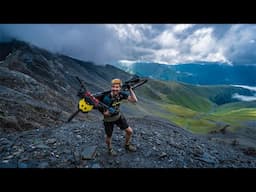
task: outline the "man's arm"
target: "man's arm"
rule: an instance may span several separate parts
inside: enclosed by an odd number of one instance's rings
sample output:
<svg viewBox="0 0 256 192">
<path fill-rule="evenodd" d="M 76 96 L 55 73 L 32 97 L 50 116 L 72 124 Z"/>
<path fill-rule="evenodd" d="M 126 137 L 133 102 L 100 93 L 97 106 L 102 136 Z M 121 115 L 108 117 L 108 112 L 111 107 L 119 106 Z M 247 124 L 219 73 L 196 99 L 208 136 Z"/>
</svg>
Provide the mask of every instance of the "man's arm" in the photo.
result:
<svg viewBox="0 0 256 192">
<path fill-rule="evenodd" d="M 132 88 L 129 89 L 130 95 L 128 97 L 128 101 L 133 102 L 134 103 L 138 101 L 138 100 L 133 90 L 132 89 Z"/>
</svg>

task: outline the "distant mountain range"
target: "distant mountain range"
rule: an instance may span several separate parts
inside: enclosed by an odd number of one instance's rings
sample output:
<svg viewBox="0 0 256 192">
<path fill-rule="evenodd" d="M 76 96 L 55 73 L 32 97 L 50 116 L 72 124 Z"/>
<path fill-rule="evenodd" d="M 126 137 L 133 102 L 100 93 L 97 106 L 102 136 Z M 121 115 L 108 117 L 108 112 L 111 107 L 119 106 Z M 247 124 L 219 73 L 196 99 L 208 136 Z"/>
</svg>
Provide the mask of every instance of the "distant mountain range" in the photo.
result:
<svg viewBox="0 0 256 192">
<path fill-rule="evenodd" d="M 124 62 L 120 61 L 113 64 L 115 66 L 127 72 L 144 76 L 149 77 L 160 80 L 174 81 L 178 81 L 192 84 L 207 85 L 236 84 L 243 85 L 256 86 L 256 66 L 250 65 L 235 65 L 233 66 L 221 63 L 204 62 L 190 63 L 174 65 L 168 65 L 156 63 L 134 62 L 136 63 Z"/>
</svg>

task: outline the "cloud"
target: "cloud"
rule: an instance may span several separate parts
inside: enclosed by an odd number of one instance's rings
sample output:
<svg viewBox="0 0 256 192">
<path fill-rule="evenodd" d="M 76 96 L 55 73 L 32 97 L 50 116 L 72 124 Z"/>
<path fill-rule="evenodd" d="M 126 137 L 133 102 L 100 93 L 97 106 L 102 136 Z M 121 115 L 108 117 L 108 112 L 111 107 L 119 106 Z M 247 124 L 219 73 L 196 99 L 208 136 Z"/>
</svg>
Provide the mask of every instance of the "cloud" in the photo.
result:
<svg viewBox="0 0 256 192">
<path fill-rule="evenodd" d="M 182 63 L 199 61 L 220 62 L 228 64 L 256 64 L 256 52 L 252 51 L 256 49 L 256 25 L 246 24 L 178 24 L 0 24 L 0 41 L 5 41 L 13 37 L 22 40 L 30 42 L 38 46 L 54 52 L 58 52 L 72 56 L 80 59 L 92 61 L 99 64 L 115 62 L 117 60 L 132 60 L 155 61 L 168 64 Z"/>
<path fill-rule="evenodd" d="M 53 25 L 49 24 L 2 24 L 0 27 L 0 41 L 9 40 L 10 38 L 14 38 L 32 43 L 40 47 L 47 49 L 51 51 L 65 54 L 81 59 L 86 60 L 93 61 L 100 64 L 119 59 L 123 57 L 122 48 L 118 40 L 113 32 L 103 25 L 99 24 L 57 24 Z"/>
<path fill-rule="evenodd" d="M 178 24 L 180 25 L 175 25 L 173 28 L 173 32 L 177 33 L 181 33 L 190 28 L 194 26 L 194 24 Z"/>
<path fill-rule="evenodd" d="M 162 33 L 153 40 L 155 43 L 159 44 L 161 48 L 164 48 L 177 47 L 179 43 L 179 39 L 176 38 L 174 34 L 170 31 L 165 31 Z"/>
<path fill-rule="evenodd" d="M 197 30 L 185 40 L 190 45 L 190 49 L 191 53 L 193 53 L 205 55 L 210 52 L 214 50 L 216 41 L 213 36 L 212 34 L 213 30 L 213 28 L 203 28 Z"/>
<path fill-rule="evenodd" d="M 221 62 L 229 64 L 230 62 L 225 56 L 222 47 L 218 47 L 218 40 L 215 36 L 216 33 L 220 38 L 221 36 L 213 29 L 216 29 L 212 26 L 205 25 L 199 26 L 191 24 L 181 24 L 175 25 L 173 24 L 163 25 L 164 26 L 156 25 L 119 25 L 115 26 L 111 25 L 110 27 L 116 30 L 121 41 L 125 43 L 126 51 L 126 55 L 130 55 L 130 57 L 126 57 L 125 59 L 131 58 L 131 60 L 140 60 L 158 62 L 168 64 L 184 63 L 189 62 L 198 61 Z M 217 27 L 219 31 L 220 26 L 217 26 Z M 129 34 L 127 31 L 132 31 Z M 124 30 L 128 28 L 130 30 Z M 123 31 L 127 32 L 125 33 Z"/>
<path fill-rule="evenodd" d="M 132 42 L 133 43 L 137 44 L 147 40 L 147 34 L 152 33 L 152 29 L 151 25 L 141 24 L 134 25 L 132 24 L 120 24 L 112 25 L 114 24 L 110 24 L 106 25 L 106 27 L 114 31 L 118 37 L 120 41 L 122 41 L 128 43 Z"/>
<path fill-rule="evenodd" d="M 233 98 L 243 101 L 256 101 L 256 94 L 253 96 L 247 96 L 241 95 L 237 93 L 236 93 L 232 95 L 232 99 Z"/>
<path fill-rule="evenodd" d="M 233 94 L 232 97 L 233 98 L 243 101 L 255 101 L 256 99 L 256 87 L 254 86 L 238 85 L 233 85 L 231 86 L 238 87 L 239 87 L 250 90 L 255 92 L 254 95 L 255 96 L 249 96 L 241 95 L 237 93 Z"/>
<path fill-rule="evenodd" d="M 232 86 L 244 88 L 249 90 L 254 91 L 256 92 L 256 87 L 254 86 L 238 85 L 232 85 Z"/>
<path fill-rule="evenodd" d="M 221 39 L 220 40 L 219 46 L 223 48 L 225 56 L 235 64 L 256 64 L 256 54 L 254 50 L 256 49 L 256 43 L 255 45 L 254 40 L 256 37 L 256 25 L 242 24 L 243 25 L 239 24 L 235 25 L 232 25 L 229 30 L 225 33 L 225 36 Z"/>
</svg>

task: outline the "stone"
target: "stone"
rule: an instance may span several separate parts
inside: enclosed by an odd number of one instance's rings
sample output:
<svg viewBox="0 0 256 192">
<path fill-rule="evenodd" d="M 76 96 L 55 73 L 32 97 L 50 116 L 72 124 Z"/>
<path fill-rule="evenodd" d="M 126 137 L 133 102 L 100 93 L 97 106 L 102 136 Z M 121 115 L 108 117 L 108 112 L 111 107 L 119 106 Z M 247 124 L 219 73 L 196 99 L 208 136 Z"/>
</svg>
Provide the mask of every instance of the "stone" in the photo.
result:
<svg viewBox="0 0 256 192">
<path fill-rule="evenodd" d="M 173 162 L 173 159 L 169 159 L 168 162 Z"/>
<path fill-rule="evenodd" d="M 48 144 L 52 144 L 56 143 L 56 139 L 52 138 L 50 139 L 49 139 L 45 142 Z"/>
<path fill-rule="evenodd" d="M 72 132 L 77 133 L 81 132 L 80 131 L 79 129 L 76 129 Z"/>
<path fill-rule="evenodd" d="M 10 145 L 12 142 L 5 138 L 1 138 L 0 140 L 0 144 L 3 145 Z"/>
<path fill-rule="evenodd" d="M 29 157 L 23 157 L 23 158 L 19 160 L 23 161 L 28 161 L 29 159 Z"/>
<path fill-rule="evenodd" d="M 101 168 L 100 164 L 98 163 L 94 163 L 91 168 Z"/>
<path fill-rule="evenodd" d="M 83 159 L 87 160 L 94 159 L 94 158 L 96 154 L 96 150 L 97 146 L 90 146 L 85 148 L 84 148 L 81 154 L 82 158 Z"/>
<path fill-rule="evenodd" d="M 197 159 L 207 163 L 214 164 L 216 163 L 216 159 L 208 154 L 209 153 L 205 153 L 201 156 L 203 157 L 197 158 L 195 159 Z"/>
<path fill-rule="evenodd" d="M 83 138 L 80 136 L 82 135 L 80 135 L 75 136 L 79 139 Z"/>
<path fill-rule="evenodd" d="M 150 157 L 151 155 L 151 151 L 149 150 L 145 153 L 145 157 Z"/>
<path fill-rule="evenodd" d="M 80 154 L 76 151 L 74 152 L 73 153 L 73 157 L 74 155 L 75 162 L 79 162 L 80 160 Z"/>
<path fill-rule="evenodd" d="M 159 145 L 161 144 L 160 140 L 156 140 L 156 144 Z"/>
<path fill-rule="evenodd" d="M 9 155 L 9 156 L 2 158 L 5 160 L 11 159 L 15 156 L 12 155 Z"/>
<path fill-rule="evenodd" d="M 165 152 L 161 152 L 160 157 L 161 158 L 167 157 L 167 154 Z"/>
<path fill-rule="evenodd" d="M 38 167 L 39 168 L 48 168 L 49 166 L 48 162 L 43 162 L 39 164 Z"/>
<path fill-rule="evenodd" d="M 18 168 L 28 168 L 28 165 L 26 163 L 20 162 L 18 164 Z"/>
<path fill-rule="evenodd" d="M 49 149 L 50 147 L 44 144 L 39 144 L 35 146 L 36 148 L 43 149 Z"/>
<path fill-rule="evenodd" d="M 17 163 L 6 161 L 2 161 L 2 163 L 0 163 L 0 168 L 17 168 Z"/>
<path fill-rule="evenodd" d="M 0 146 L 0 153 L 5 151 L 6 148 L 4 146 Z"/>
</svg>

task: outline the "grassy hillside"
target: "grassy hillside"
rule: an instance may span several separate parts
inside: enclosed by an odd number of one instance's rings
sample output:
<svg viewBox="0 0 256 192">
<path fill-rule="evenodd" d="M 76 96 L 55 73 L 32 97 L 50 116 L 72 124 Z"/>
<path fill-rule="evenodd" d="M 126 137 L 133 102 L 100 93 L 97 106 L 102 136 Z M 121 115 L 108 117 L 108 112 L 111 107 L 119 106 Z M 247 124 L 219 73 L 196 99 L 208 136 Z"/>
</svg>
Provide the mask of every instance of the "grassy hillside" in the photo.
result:
<svg viewBox="0 0 256 192">
<path fill-rule="evenodd" d="M 203 97 L 208 99 L 213 102 L 219 105 L 223 105 L 224 104 L 239 101 L 236 99 L 232 98 L 232 95 L 236 93 L 243 95 L 251 95 L 255 94 L 251 91 L 250 90 L 239 87 L 237 87 L 226 85 L 219 85 L 211 86 L 213 85 L 209 86 L 190 86 L 192 92 L 197 94 Z"/>
<path fill-rule="evenodd" d="M 147 84 L 140 88 L 136 92 L 139 97 L 143 98 L 142 104 L 137 104 L 139 107 L 139 111 L 144 110 L 146 114 L 155 115 L 169 120 L 186 129 L 196 133 L 208 133 L 212 131 L 217 131 L 228 125 L 228 130 L 233 131 L 243 127 L 247 121 L 254 121 L 256 118 L 256 102 L 233 102 L 221 105 L 214 103 L 214 98 L 220 98 L 231 97 L 229 95 L 239 91 L 241 92 L 245 92 L 243 89 L 229 86 L 195 86 L 187 84 L 174 82 L 166 82 L 154 80 L 150 80 Z"/>
<path fill-rule="evenodd" d="M 144 96 L 154 100 L 162 102 L 166 104 L 172 104 L 179 105 L 193 110 L 205 112 L 210 111 L 214 103 L 207 99 L 191 91 L 191 87 L 188 85 L 183 84 L 175 82 L 165 82 L 161 81 L 151 80 L 143 87 L 139 89 L 140 93 L 144 95 Z"/>
</svg>

